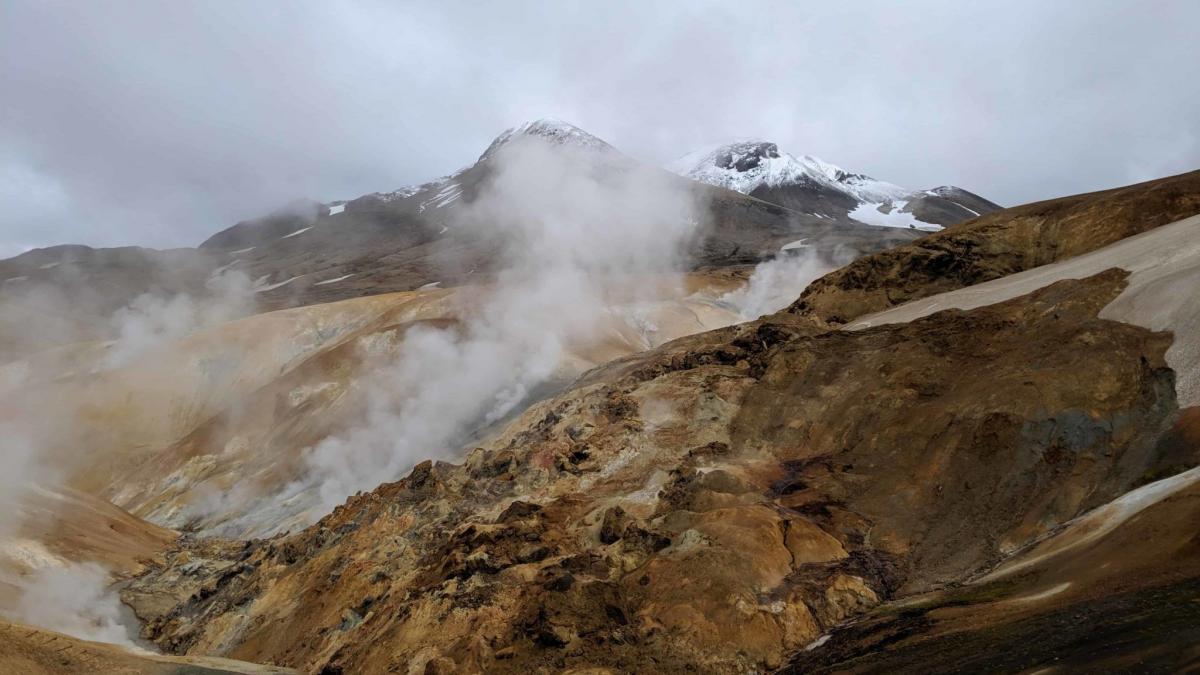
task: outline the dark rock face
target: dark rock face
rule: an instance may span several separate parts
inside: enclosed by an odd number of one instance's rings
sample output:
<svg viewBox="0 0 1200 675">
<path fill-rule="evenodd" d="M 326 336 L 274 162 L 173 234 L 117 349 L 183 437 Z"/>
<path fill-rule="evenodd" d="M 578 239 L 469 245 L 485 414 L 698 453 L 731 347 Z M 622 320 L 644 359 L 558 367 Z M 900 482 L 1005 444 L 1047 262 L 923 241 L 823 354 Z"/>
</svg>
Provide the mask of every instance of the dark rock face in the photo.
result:
<svg viewBox="0 0 1200 675">
<path fill-rule="evenodd" d="M 716 165 L 721 168 L 729 169 L 731 168 L 739 172 L 744 172 L 752 169 L 760 165 L 763 159 L 779 157 L 777 145 L 773 143 L 755 142 L 734 144 L 725 149 L 716 159 Z"/>
<path fill-rule="evenodd" d="M 760 186 L 751 192 L 751 196 L 801 212 L 822 214 L 831 218 L 836 218 L 839 227 L 851 228 L 864 226 L 844 216 L 859 205 L 858 201 L 846 193 L 832 188 L 827 184 L 809 180 L 803 180 L 789 184 L 778 186 Z M 907 233 L 901 228 L 882 228 L 895 230 L 899 233 Z"/>
<path fill-rule="evenodd" d="M 790 675 L 825 673 L 1026 672 L 1048 667 L 1062 668 L 1064 672 L 1123 672 L 1136 662 L 1136 672 L 1183 672 L 1195 665 L 1195 646 L 1200 640 L 1200 578 L 1163 586 L 1094 598 L 1016 620 L 972 628 L 953 634 L 945 623 L 933 618 L 939 611 L 956 611 L 950 603 L 894 613 L 893 617 L 860 624 L 820 648 L 799 654 L 782 672 Z M 940 628 L 943 632 L 933 638 L 926 635 Z"/>
<path fill-rule="evenodd" d="M 1176 417 L 1172 373 L 1162 359 L 1171 337 L 1095 316 L 1124 286 L 1124 272 L 1110 271 L 1085 280 L 1061 282 L 1025 297 L 968 312 L 948 311 L 903 324 L 850 333 L 766 320 L 685 339 L 598 370 L 565 393 L 536 406 L 461 465 L 437 464 L 351 500 L 312 528 L 285 539 L 214 548 L 185 543 L 162 567 L 133 582 L 125 596 L 147 621 L 147 636 L 171 651 L 200 652 L 217 645 L 236 658 L 347 672 L 376 672 L 423 663 L 466 671 L 517 672 L 584 667 L 636 670 L 733 672 L 778 667 L 818 636 L 892 598 L 961 581 L 1089 508 L 1115 497 L 1179 456 L 1161 451 L 1158 439 Z M 174 606 L 139 604 L 138 599 L 187 588 Z M 642 419 L 647 402 L 673 410 L 669 421 Z M 502 452 L 506 469 L 498 475 L 491 460 Z M 362 622 L 345 623 L 349 608 Z"/>
</svg>

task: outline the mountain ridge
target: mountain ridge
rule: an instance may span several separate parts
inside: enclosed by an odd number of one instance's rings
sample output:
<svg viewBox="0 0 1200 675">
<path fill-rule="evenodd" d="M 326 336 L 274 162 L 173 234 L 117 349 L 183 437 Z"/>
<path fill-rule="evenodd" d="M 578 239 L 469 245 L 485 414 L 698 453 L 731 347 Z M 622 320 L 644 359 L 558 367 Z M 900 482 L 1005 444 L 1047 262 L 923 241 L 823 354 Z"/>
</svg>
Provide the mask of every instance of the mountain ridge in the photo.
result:
<svg viewBox="0 0 1200 675">
<path fill-rule="evenodd" d="M 122 255 L 139 259 L 136 265 L 113 265 L 118 256 L 104 249 L 42 251 L 0 261 L 0 278 L 14 303 L 25 293 L 37 294 L 48 288 L 66 298 L 87 298 L 83 308 L 97 315 L 93 327 L 102 325 L 104 317 L 143 294 L 207 296 L 210 277 L 228 273 L 246 274 L 254 289 L 254 303 L 260 311 L 341 300 L 359 296 L 413 290 L 434 282 L 446 286 L 486 282 L 495 272 L 497 243 L 484 227 L 462 228 L 455 225 L 487 185 L 495 169 L 490 158 L 518 137 L 540 144 L 553 154 L 569 147 L 570 162 L 597 162 L 609 170 L 635 169 L 691 195 L 697 204 L 698 221 L 681 254 L 686 268 L 752 265 L 774 257 L 788 244 L 804 239 L 812 251 L 828 261 L 875 251 L 915 239 L 920 233 L 818 218 L 749 196 L 686 179 L 632 159 L 596 137 L 565 122 L 545 118 L 513 127 L 499 134 L 473 165 L 422 185 L 325 203 L 295 202 L 261 218 L 239 222 L 211 236 L 196 249 L 176 249 L 169 253 L 146 249 Z"/>
</svg>

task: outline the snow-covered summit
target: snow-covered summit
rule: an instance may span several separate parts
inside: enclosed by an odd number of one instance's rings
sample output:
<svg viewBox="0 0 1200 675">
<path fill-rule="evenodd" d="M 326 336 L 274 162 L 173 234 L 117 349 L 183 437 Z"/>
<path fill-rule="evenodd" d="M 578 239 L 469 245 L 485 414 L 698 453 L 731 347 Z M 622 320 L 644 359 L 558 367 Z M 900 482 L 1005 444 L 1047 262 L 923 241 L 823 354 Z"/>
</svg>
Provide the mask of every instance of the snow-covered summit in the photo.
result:
<svg viewBox="0 0 1200 675">
<path fill-rule="evenodd" d="M 902 199 L 912 192 L 899 186 L 846 170 L 808 154 L 797 157 L 779 150 L 776 143 L 754 140 L 717 145 L 691 153 L 668 165 L 668 170 L 695 180 L 749 194 L 760 187 L 777 187 L 808 184 L 817 187 L 826 187 L 846 193 L 861 202 L 879 202 Z"/>
<path fill-rule="evenodd" d="M 537 137 L 559 145 L 606 153 L 618 153 L 610 144 L 567 122 L 552 118 L 542 118 L 507 129 L 495 138 L 479 158 L 478 162 L 486 162 L 499 148 L 515 139 L 523 137 Z M 440 208 L 454 203 L 463 193 L 463 177 L 476 167 L 468 166 L 453 173 L 425 183 L 403 187 L 389 192 L 374 193 L 374 197 L 385 203 L 418 198 L 418 213 L 430 208 Z"/>
<path fill-rule="evenodd" d="M 820 218 L 892 227 L 932 230 L 995 210 L 998 206 L 976 195 L 952 186 L 943 186 L 929 190 L 912 190 L 859 173 L 852 172 L 810 155 L 796 156 L 780 151 L 776 143 L 759 140 L 748 140 L 712 146 L 689 154 L 667 165 L 668 170 L 694 180 L 740 192 Z"/>
<path fill-rule="evenodd" d="M 509 129 L 500 134 L 489 146 L 480 158 L 482 160 L 487 158 L 499 148 L 514 139 L 522 137 L 537 137 L 561 145 L 606 153 L 615 152 L 615 148 L 599 138 L 567 122 L 553 118 L 541 118 Z"/>
</svg>

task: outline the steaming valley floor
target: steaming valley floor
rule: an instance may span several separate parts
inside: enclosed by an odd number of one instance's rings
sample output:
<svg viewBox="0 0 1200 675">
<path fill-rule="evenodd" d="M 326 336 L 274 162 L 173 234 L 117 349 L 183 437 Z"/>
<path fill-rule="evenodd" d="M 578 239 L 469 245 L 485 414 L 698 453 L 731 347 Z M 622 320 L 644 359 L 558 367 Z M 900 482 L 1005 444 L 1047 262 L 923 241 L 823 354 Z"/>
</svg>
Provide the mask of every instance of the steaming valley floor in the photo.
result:
<svg viewBox="0 0 1200 675">
<path fill-rule="evenodd" d="M 185 541 L 168 552 L 165 565 L 136 580 L 124 598 L 146 612 L 148 634 L 173 652 L 221 654 L 318 670 L 384 672 L 393 668 L 502 672 L 561 671 L 573 669 L 740 672 L 750 670 L 905 672 L 940 663 L 949 668 L 1054 669 L 1057 663 L 1180 669 L 1196 662 L 1185 631 L 1195 597 L 1194 471 L 1200 450 L 1186 384 L 1195 364 L 1171 356 L 1176 346 L 1195 340 L 1187 304 L 1171 314 L 1174 333 L 1109 318 L 1119 304 L 1162 305 L 1156 283 L 1119 252 L 1130 246 L 1189 270 L 1196 252 L 1170 243 L 1195 232 L 1196 221 L 1161 222 L 1162 215 L 1196 199 L 1196 190 L 1161 193 L 1152 185 L 1127 189 L 1119 199 L 1144 205 L 1116 226 L 1086 216 L 1111 193 L 1018 209 L 1009 220 L 990 217 L 921 243 L 863 259 L 815 283 L 791 309 L 748 323 L 689 336 L 604 364 L 552 398 L 537 403 L 460 463 L 421 463 L 405 478 L 356 496 L 312 527 L 285 539 L 243 542 Z M 1040 282 L 977 304 L 855 330 L 829 330 L 849 323 L 871 289 L 897 283 L 910 297 L 947 305 L 967 276 L 940 275 L 929 292 L 902 283 L 927 271 L 890 267 L 888 261 L 973 238 L 982 268 L 1026 255 L 1030 231 L 1076 244 L 1051 248 L 1063 260 L 1082 254 L 1131 266 L 1048 267 Z M 1099 651 L 1091 635 L 1125 636 L 1121 650 Z"/>
</svg>

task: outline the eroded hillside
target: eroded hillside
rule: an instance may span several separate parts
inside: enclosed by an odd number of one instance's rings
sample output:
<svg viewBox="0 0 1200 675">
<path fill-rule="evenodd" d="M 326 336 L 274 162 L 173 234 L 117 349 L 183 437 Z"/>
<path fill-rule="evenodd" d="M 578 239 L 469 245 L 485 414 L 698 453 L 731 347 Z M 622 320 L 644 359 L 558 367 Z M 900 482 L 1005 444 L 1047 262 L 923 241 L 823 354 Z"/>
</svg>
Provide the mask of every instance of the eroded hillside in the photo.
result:
<svg viewBox="0 0 1200 675">
<path fill-rule="evenodd" d="M 867 256 L 816 281 L 790 308 L 744 324 L 732 299 L 755 285 L 748 268 L 704 269 L 679 280 L 636 268 L 612 276 L 605 258 L 588 273 L 598 288 L 558 296 L 538 290 L 577 281 L 560 273 L 449 289 L 429 288 L 270 312 L 200 330 L 134 358 L 113 361 L 114 343 L 80 343 L 36 354 L 0 370 L 10 424 L 53 409 L 73 423 L 41 427 L 76 491 L 44 491 L 22 502 L 27 522 L 5 545 L 6 574 L 36 574 L 41 567 L 99 561 L 127 582 L 119 589 L 153 646 L 187 658 L 222 657 L 313 672 L 600 672 L 903 671 L 935 666 L 996 669 L 1148 663 L 1165 668 L 1186 664 L 1197 569 L 1190 513 L 1200 452 L 1196 426 L 1200 310 L 1189 293 L 1200 265 L 1197 173 L 1136 186 L 1000 211 L 899 248 Z M 29 634 L 0 655 L 43 663 L 58 638 Z M 117 653 L 71 642 L 64 672 Z M 556 343 L 532 362 L 525 348 L 549 329 Z M 1097 651 L 1101 638 L 1127 631 L 1129 648 Z M 140 673 L 185 662 L 132 660 L 122 665 Z M 557 248 L 569 261 L 592 248 Z M 404 418 L 390 409 L 415 405 L 420 414 Z"/>
<path fill-rule="evenodd" d="M 840 622 L 892 598 L 976 575 L 1056 526 L 1135 487 L 1179 459 L 1161 451 L 1157 441 L 1177 417 L 1173 374 L 1162 359 L 1172 337 L 1096 316 L 1124 288 L 1126 273 L 1113 270 L 1082 280 L 1062 281 L 1020 298 L 967 312 L 949 311 L 897 326 L 819 334 L 767 320 L 677 342 L 595 374 L 567 393 L 538 405 L 462 464 L 422 464 L 406 479 L 352 499 L 311 529 L 292 537 L 241 544 L 190 543 L 171 555 L 169 564 L 136 582 L 125 596 L 148 622 L 147 634 L 170 651 L 227 655 L 334 672 L 381 672 L 425 662 L 435 668 L 518 672 L 594 665 L 627 671 L 652 662 L 657 670 L 772 668 Z M 164 594 L 179 602 L 165 612 Z"/>
</svg>

